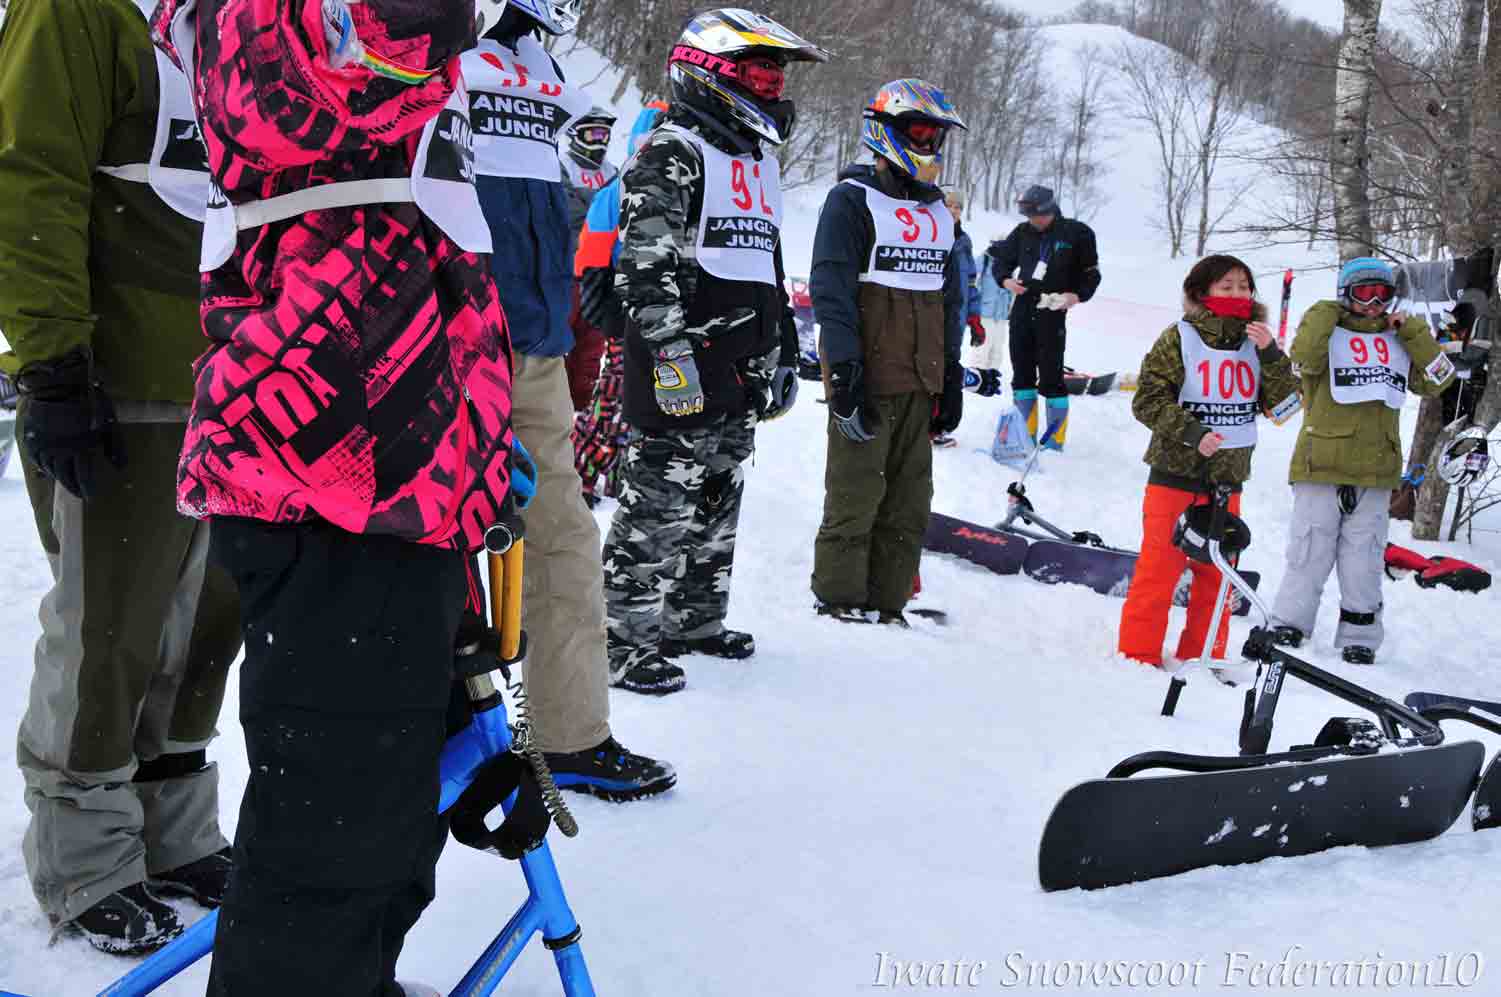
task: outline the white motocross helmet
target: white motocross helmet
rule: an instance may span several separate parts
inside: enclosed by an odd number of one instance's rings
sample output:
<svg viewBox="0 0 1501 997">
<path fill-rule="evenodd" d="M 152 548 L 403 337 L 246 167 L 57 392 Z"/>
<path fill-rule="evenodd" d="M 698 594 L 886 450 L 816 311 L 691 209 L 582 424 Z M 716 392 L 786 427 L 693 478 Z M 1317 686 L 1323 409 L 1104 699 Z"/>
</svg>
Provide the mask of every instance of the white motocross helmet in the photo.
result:
<svg viewBox="0 0 1501 997">
<path fill-rule="evenodd" d="M 580 0 L 509 0 L 510 6 L 529 16 L 543 30 L 553 35 L 563 35 L 573 32 L 579 19 Z"/>
<path fill-rule="evenodd" d="M 507 0 L 477 0 L 476 7 L 476 35 L 482 37 L 498 24 L 508 4 Z"/>
</svg>

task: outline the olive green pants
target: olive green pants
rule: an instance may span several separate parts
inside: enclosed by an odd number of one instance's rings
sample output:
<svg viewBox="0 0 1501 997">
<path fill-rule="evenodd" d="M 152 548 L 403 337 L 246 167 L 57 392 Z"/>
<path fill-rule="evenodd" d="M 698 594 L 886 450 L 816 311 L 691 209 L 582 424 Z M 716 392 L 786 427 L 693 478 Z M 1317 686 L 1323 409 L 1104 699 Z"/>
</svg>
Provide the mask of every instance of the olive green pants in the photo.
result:
<svg viewBox="0 0 1501 997">
<path fill-rule="evenodd" d="M 22 844 L 34 892 L 45 912 L 57 920 L 71 919 L 117 890 L 201 858 L 227 844 L 218 827 L 217 769 L 191 763 L 214 736 L 227 674 L 240 646 L 238 600 L 228 576 L 206 564 L 209 525 L 181 516 L 175 509 L 176 466 L 185 428 L 180 412 L 118 403 L 128 465 L 119 471 L 105 464 L 100 495 L 87 504 L 41 475 L 28 459 L 23 469 L 41 543 L 49 560 L 55 585 L 42 600 L 33 678 L 16 748 L 31 819 Z"/>
<path fill-rule="evenodd" d="M 816 538 L 811 589 L 822 602 L 898 613 L 910 599 L 930 510 L 932 495 L 931 398 L 925 391 L 876 398 L 873 403 L 880 416 L 879 432 L 871 442 L 855 443 L 843 437 L 829 417 L 823 519 Z"/>
</svg>

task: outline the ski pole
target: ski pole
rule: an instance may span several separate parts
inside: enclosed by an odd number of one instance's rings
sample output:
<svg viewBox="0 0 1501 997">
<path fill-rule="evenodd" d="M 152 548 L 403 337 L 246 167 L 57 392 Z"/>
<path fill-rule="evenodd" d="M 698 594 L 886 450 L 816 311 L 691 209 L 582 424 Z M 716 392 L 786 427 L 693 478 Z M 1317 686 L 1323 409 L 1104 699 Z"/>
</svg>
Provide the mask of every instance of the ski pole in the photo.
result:
<svg viewBox="0 0 1501 997">
<path fill-rule="evenodd" d="M 1289 268 L 1284 272 L 1278 335 L 1277 340 L 1279 349 L 1285 349 L 1291 293 L 1294 277 L 1293 270 Z"/>
</svg>

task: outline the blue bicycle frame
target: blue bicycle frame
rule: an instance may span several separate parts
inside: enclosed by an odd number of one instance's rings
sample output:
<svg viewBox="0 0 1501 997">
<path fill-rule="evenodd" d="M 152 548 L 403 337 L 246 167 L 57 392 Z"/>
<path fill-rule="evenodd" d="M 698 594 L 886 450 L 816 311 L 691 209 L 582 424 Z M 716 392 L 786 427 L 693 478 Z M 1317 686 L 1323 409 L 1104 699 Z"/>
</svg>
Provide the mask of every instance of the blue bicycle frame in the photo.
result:
<svg viewBox="0 0 1501 997">
<path fill-rule="evenodd" d="M 526 900 L 451 992 L 449 997 L 486 997 L 493 993 L 533 935 L 541 933 L 544 945 L 553 952 L 565 997 L 594 997 L 595 993 L 579 943 L 581 931 L 568 903 L 550 849 L 545 841 L 518 860 L 530 892 Z M 498 695 L 487 699 L 488 708 L 475 712 L 470 724 L 446 743 L 440 761 L 440 814 L 452 806 L 487 761 L 512 750 L 512 734 L 503 700 Z M 197 921 L 183 934 L 145 960 L 131 972 L 101 992 L 100 997 L 139 997 L 150 993 L 211 951 L 218 918 L 217 911 Z M 499 571 L 499 555 L 491 555 L 492 606 L 496 607 L 496 624 L 504 632 L 509 628 L 501 624 L 497 591 L 504 584 L 516 600 L 506 616 L 510 628 L 519 634 L 519 607 L 521 543 L 518 539 L 505 558 L 513 567 L 510 572 Z M 515 801 L 514 792 L 502 805 L 508 814 Z"/>
</svg>

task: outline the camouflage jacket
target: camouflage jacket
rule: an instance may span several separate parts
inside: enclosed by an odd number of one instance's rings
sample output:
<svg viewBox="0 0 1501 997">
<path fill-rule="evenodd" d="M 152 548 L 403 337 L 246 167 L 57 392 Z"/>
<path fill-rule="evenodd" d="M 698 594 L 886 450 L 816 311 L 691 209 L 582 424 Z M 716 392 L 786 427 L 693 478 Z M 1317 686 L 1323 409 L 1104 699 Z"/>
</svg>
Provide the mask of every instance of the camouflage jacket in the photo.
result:
<svg viewBox="0 0 1501 997">
<path fill-rule="evenodd" d="M 694 257 L 704 195 L 704 162 L 698 149 L 672 130 L 654 130 L 623 171 L 621 181 L 619 249 L 614 286 L 626 309 L 626 413 L 631 424 L 645 428 L 692 428 L 728 413 L 739 414 L 762 405 L 770 374 L 779 363 L 797 364 L 796 326 L 788 298 L 780 244 L 775 253 L 776 286 L 720 279 L 704 271 Z M 706 392 L 706 410 L 701 416 L 667 417 L 658 411 L 651 389 L 651 370 L 660 351 L 683 340 L 691 345 Z M 699 126 L 688 114 L 673 106 L 665 120 L 694 131 L 731 154 L 742 154 Z"/>
<path fill-rule="evenodd" d="M 1209 459 L 1202 456 L 1196 448 L 1209 430 L 1178 402 L 1185 376 L 1179 328 L 1176 323 L 1163 332 L 1142 362 L 1138 388 L 1132 403 L 1134 417 L 1153 432 L 1144 460 L 1152 469 L 1148 481 L 1194 491 L 1206 480 L 1239 486 L 1250 477 L 1253 448 L 1222 449 Z M 1258 352 L 1261 368 L 1258 404 L 1266 412 L 1297 392 L 1298 382 L 1288 358 L 1274 342 Z M 1246 321 L 1214 317 L 1199 305 L 1188 304 L 1184 316 L 1212 349 L 1238 349 L 1245 339 Z M 1266 308 L 1258 302 L 1253 317 L 1255 321 L 1265 321 Z"/>
</svg>

